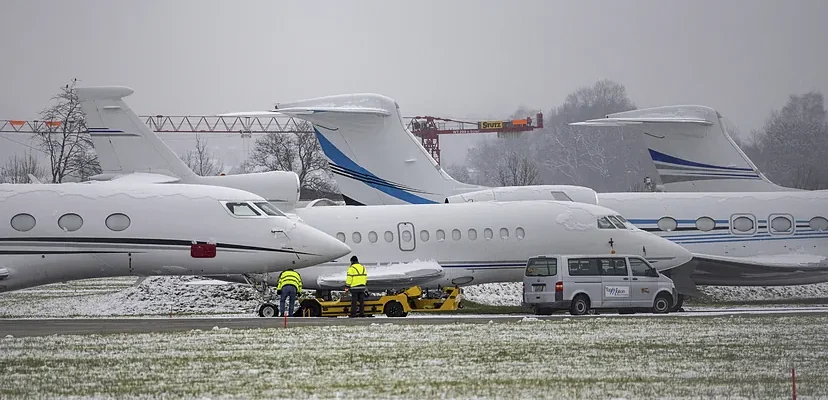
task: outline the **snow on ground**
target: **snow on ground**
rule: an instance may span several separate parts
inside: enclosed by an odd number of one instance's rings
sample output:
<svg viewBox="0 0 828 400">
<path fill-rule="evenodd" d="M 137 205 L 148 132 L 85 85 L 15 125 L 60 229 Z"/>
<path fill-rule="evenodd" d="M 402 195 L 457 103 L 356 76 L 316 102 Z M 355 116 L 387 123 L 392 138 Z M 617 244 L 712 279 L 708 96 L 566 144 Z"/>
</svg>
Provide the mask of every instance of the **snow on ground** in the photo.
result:
<svg viewBox="0 0 828 400">
<path fill-rule="evenodd" d="M 700 291 L 708 296 L 703 300 L 707 303 L 716 302 L 750 302 L 774 300 L 789 300 L 793 301 L 805 299 L 823 298 L 828 299 L 828 282 L 813 285 L 753 287 L 749 286 L 738 287 L 726 286 L 699 286 Z M 522 294 L 522 283 L 498 283 L 496 284 L 485 284 L 472 286 L 464 289 L 464 295 L 466 299 L 483 304 L 503 306 L 520 306 Z"/>
<path fill-rule="evenodd" d="M 65 317 L 143 315 L 191 314 L 254 315 L 258 304 L 256 292 L 246 285 L 228 283 L 224 284 L 195 277 L 150 277 L 137 286 L 133 286 L 136 278 L 112 278 L 83 280 L 60 284 L 46 285 L 25 290 L 0 294 L 0 317 Z M 790 300 L 792 305 L 803 299 L 828 298 L 828 283 L 811 285 L 771 287 L 725 287 L 703 286 L 699 288 L 709 296 L 704 301 L 704 306 L 715 306 L 715 302 L 744 302 L 767 300 Z M 522 283 L 504 283 L 477 285 L 464 288 L 464 295 L 467 300 L 488 305 L 507 306 L 520 306 L 522 291 Z M 693 306 L 692 300 L 686 305 Z"/>
<path fill-rule="evenodd" d="M 8 378 L 0 388 L 0 398 L 159 398 L 448 398 L 457 399 L 486 398 L 790 398 L 792 365 L 796 367 L 798 398 L 824 398 L 828 391 L 828 315 L 792 316 L 715 316 L 699 318 L 628 318 L 574 317 L 545 321 L 530 317 L 518 322 L 482 324 L 406 325 L 375 323 L 368 326 L 338 326 L 235 330 L 218 327 L 211 330 L 160 334 L 133 334 L 29 337 L 0 339 L 0 368 Z"/>
</svg>

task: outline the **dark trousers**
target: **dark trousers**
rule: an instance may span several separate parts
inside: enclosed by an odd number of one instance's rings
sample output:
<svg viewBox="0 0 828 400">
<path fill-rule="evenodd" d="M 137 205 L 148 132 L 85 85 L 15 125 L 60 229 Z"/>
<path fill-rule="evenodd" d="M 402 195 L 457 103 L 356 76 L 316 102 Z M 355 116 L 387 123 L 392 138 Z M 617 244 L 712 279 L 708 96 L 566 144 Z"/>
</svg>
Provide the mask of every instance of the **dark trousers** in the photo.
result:
<svg viewBox="0 0 828 400">
<path fill-rule="evenodd" d="M 286 299 L 289 310 L 288 316 L 293 316 L 294 310 L 294 304 L 296 299 L 297 293 L 297 288 L 292 285 L 284 285 L 281 291 L 280 300 L 280 306 L 279 310 L 283 316 L 286 311 Z"/>
<path fill-rule="evenodd" d="M 351 299 L 350 316 L 354 317 L 358 316 L 363 317 L 365 316 L 364 311 L 364 307 L 365 297 L 366 293 L 365 288 L 350 288 L 351 295 Z M 359 311 L 357 314 L 357 304 L 359 304 Z"/>
</svg>

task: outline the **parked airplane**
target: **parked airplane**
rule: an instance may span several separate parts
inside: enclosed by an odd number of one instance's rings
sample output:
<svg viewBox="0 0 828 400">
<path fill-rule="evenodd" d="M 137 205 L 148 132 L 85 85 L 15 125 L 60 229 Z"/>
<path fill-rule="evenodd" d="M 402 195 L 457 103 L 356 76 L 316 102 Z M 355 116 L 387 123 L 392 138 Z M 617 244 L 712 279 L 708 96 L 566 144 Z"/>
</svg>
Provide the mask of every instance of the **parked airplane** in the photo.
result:
<svg viewBox="0 0 828 400">
<path fill-rule="evenodd" d="M 559 185 L 489 188 L 464 184 L 453 179 L 433 160 L 417 138 L 406 129 L 397 104 L 391 99 L 376 93 L 332 96 L 278 105 L 274 111 L 233 113 L 228 115 L 286 114 L 311 122 L 347 203 L 354 205 L 449 203 L 475 201 L 556 199 L 578 201 L 604 205 L 628 217 L 634 225 L 680 244 L 692 251 L 699 264 L 693 278 L 697 284 L 718 285 L 789 285 L 828 281 L 828 192 L 698 193 L 597 193 L 587 188 Z"/>
<path fill-rule="evenodd" d="M 792 191 L 798 190 L 775 185 L 765 176 L 739 147 L 727 131 L 726 124 L 721 114 L 713 108 L 696 105 L 659 107 L 609 114 L 602 118 L 569 124 L 575 126 L 602 127 L 628 127 L 641 131 L 650 156 L 657 170 L 665 190 L 669 192 L 747 192 Z"/>
<path fill-rule="evenodd" d="M 560 251 L 588 254 L 607 254 L 614 250 L 625 253 L 640 254 L 652 261 L 661 270 L 673 269 L 690 261 L 689 253 L 679 246 L 630 226 L 609 224 L 610 218 L 618 220 L 614 211 L 598 206 L 573 202 L 539 201 L 537 202 L 455 204 L 424 208 L 407 205 L 374 207 L 312 206 L 291 210 L 301 220 L 347 243 L 368 268 L 398 263 L 409 263 L 402 280 L 397 277 L 399 270 L 385 278 L 370 271 L 372 289 L 416 284 L 427 288 L 520 280 L 525 261 L 534 255 Z M 77 92 L 91 131 L 110 131 L 107 141 L 112 145 L 96 149 L 102 166 L 120 158 L 120 154 L 111 154 L 118 149 L 131 149 L 133 160 L 141 160 L 137 138 L 158 138 L 126 105 L 120 97 L 132 93 L 131 89 L 115 87 L 111 88 L 79 88 Z M 337 260 L 326 264 L 302 269 L 304 286 L 311 289 L 332 289 L 319 282 L 332 282 L 331 275 L 344 273 L 348 264 L 347 260 Z M 160 145 L 154 148 L 164 150 L 166 160 L 175 156 L 159 139 Z M 212 278 L 239 281 L 239 277 L 216 277 Z M 125 168 L 123 179 L 133 179 Z"/>
<path fill-rule="evenodd" d="M 261 197 L 241 190 L 204 185 L 107 183 L 25 184 L 0 184 L 0 221 L 7 225 L 0 228 L 0 293 L 51 283 L 90 278 L 120 276 L 234 274 L 278 272 L 287 268 L 300 268 L 330 261 L 350 253 L 349 247 L 333 237 L 284 215 Z"/>
</svg>

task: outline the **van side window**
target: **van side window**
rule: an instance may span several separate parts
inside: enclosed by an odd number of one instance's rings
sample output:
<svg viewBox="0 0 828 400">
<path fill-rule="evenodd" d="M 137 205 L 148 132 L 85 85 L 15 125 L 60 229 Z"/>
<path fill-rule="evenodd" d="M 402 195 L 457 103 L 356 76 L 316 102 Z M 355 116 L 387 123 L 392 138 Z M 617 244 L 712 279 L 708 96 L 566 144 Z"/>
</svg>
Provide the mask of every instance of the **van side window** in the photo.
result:
<svg viewBox="0 0 828 400">
<path fill-rule="evenodd" d="M 649 277 L 657 276 L 657 274 L 653 274 L 652 268 L 642 260 L 635 258 L 630 258 L 629 261 L 631 270 L 633 276 L 651 276 Z"/>
<path fill-rule="evenodd" d="M 570 259 L 568 263 L 569 272 L 570 276 L 600 276 L 597 259 Z"/>
<path fill-rule="evenodd" d="M 530 260 L 527 266 L 525 274 L 527 276 L 553 276 L 557 275 L 557 259 L 551 258 L 553 259 L 538 259 Z"/>
<path fill-rule="evenodd" d="M 599 261 L 601 269 L 601 274 L 607 276 L 628 276 L 627 268 L 624 259 L 601 259 L 597 261 Z"/>
<path fill-rule="evenodd" d="M 615 229 L 615 227 L 606 217 L 602 217 L 597 220 L 598 228 L 601 229 Z"/>
</svg>

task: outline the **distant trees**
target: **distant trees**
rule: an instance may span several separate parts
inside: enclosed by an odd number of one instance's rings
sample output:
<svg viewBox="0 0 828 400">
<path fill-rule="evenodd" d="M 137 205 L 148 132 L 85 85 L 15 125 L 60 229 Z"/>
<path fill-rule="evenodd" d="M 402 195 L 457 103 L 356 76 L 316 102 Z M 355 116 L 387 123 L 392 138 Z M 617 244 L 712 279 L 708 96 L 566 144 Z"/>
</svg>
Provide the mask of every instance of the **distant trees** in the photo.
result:
<svg viewBox="0 0 828 400">
<path fill-rule="evenodd" d="M 336 185 L 332 178 L 328 165 L 318 141 L 312 132 L 302 132 L 293 134 L 270 133 L 256 140 L 255 146 L 249 160 L 248 166 L 262 168 L 272 171 L 292 171 L 298 174 L 302 189 L 320 192 L 326 192 L 334 190 Z"/>
<path fill-rule="evenodd" d="M 767 119 L 762 129 L 752 132 L 752 142 L 741 145 L 746 154 L 751 158 L 769 179 L 782 186 L 804 189 L 824 189 L 828 187 L 828 121 L 822 93 L 812 91 L 801 95 L 791 95 L 787 103 L 781 110 L 773 111 Z"/>
<path fill-rule="evenodd" d="M 219 175 L 224 168 L 224 164 L 213 156 L 207 146 L 207 140 L 206 138 L 202 140 L 200 136 L 196 134 L 196 144 L 195 149 L 189 151 L 180 157 L 190 169 L 194 171 L 194 173 L 200 176 L 212 176 Z"/>
<path fill-rule="evenodd" d="M 33 183 L 29 177 L 30 174 L 39 180 L 43 180 L 46 175 L 46 171 L 40 164 L 36 156 L 29 151 L 22 155 L 13 154 L 0 169 L 0 183 L 10 183 L 14 184 L 27 183 Z"/>
<path fill-rule="evenodd" d="M 40 143 L 40 146 L 47 155 L 49 160 L 49 172 L 53 183 L 61 183 L 66 178 L 71 176 L 79 180 L 84 180 L 93 175 L 100 173 L 100 167 L 87 130 L 83 113 L 75 91 L 77 79 L 73 79 L 70 83 L 61 88 L 59 93 L 51 98 L 55 103 L 40 112 L 41 119 L 49 123 L 41 126 L 35 134 Z"/>
<path fill-rule="evenodd" d="M 641 183 L 646 175 L 656 176 L 639 134 L 618 128 L 588 129 L 569 126 L 571 122 L 603 117 L 607 114 L 636 109 L 635 103 L 627 96 L 625 87 L 617 82 L 602 80 L 588 87 L 582 87 L 567 96 L 564 102 L 550 111 L 546 116 L 544 130 L 523 134 L 519 137 L 487 140 L 469 151 L 468 164 L 480 174 L 480 184 L 495 186 L 522 184 L 570 184 L 588 186 L 600 191 L 626 191 Z M 533 115 L 538 112 L 522 106 L 511 116 L 518 119 Z"/>
</svg>

